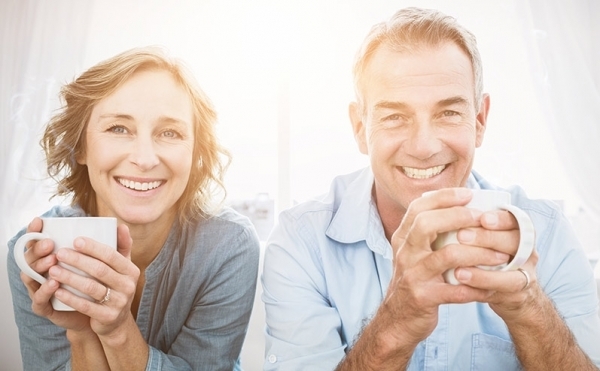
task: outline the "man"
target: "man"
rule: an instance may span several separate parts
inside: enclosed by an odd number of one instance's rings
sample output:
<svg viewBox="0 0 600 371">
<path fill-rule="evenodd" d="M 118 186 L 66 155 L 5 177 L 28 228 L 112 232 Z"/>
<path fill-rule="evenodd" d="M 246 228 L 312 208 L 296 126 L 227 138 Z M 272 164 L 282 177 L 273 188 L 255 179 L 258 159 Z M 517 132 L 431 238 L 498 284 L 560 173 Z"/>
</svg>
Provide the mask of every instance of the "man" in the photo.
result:
<svg viewBox="0 0 600 371">
<path fill-rule="evenodd" d="M 482 92 L 482 67 L 474 36 L 451 18 L 436 11 L 409 8 L 400 11 L 387 22 L 374 26 L 357 57 L 354 72 L 357 101 L 350 105 L 349 112 L 359 150 L 370 157 L 370 168 L 336 178 L 328 194 L 283 212 L 268 242 L 262 278 L 267 321 L 266 370 L 464 370 L 566 369 L 595 370 L 600 363 L 600 323 L 594 276 L 573 231 L 556 206 L 548 202 L 529 200 L 518 186 L 509 190 L 514 204 L 528 213 L 536 229 L 536 249 L 521 271 L 485 271 L 475 266 L 507 263 L 519 243 L 519 231 L 515 219 L 507 211 L 479 212 L 464 207 L 471 198 L 471 189 L 497 189 L 472 169 L 475 148 L 482 144 L 491 99 Z M 435 252 L 430 248 L 438 233 L 458 229 L 459 245 L 450 245 Z M 441 273 L 453 267 L 459 285 L 445 284 Z M 438 189 L 442 191 L 421 198 L 424 192 Z"/>
</svg>

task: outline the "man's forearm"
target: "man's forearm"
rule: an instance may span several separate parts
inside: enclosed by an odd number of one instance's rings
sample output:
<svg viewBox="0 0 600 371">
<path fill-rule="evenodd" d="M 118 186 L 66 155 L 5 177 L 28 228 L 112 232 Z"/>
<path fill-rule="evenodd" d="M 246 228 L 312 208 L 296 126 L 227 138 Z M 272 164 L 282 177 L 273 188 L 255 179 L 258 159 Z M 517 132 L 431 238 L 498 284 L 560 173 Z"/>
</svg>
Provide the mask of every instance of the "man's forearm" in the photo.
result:
<svg viewBox="0 0 600 371">
<path fill-rule="evenodd" d="M 525 370 L 545 370 L 556 369 L 557 365 L 563 365 L 569 369 L 581 371 L 598 369 L 577 343 L 572 333 L 557 311 L 550 299 L 545 294 L 540 293 L 539 298 L 532 304 L 537 307 L 529 311 L 526 316 L 507 323 L 509 330 L 515 346 L 516 353 Z"/>
<path fill-rule="evenodd" d="M 407 336 L 402 336 L 402 330 L 396 331 L 392 330 L 399 327 L 385 311 L 382 306 L 375 317 L 364 329 L 354 345 L 337 367 L 335 371 L 364 371 L 375 370 L 379 371 L 394 370 L 402 370 L 407 368 L 418 342 L 409 340 Z"/>
</svg>

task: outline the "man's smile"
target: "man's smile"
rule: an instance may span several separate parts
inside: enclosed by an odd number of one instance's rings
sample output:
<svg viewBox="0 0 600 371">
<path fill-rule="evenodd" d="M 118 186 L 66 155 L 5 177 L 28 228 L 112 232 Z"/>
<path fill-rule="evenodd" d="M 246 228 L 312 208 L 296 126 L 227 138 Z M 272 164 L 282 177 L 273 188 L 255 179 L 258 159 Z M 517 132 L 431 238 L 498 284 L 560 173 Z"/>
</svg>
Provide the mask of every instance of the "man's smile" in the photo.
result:
<svg viewBox="0 0 600 371">
<path fill-rule="evenodd" d="M 425 179 L 430 178 L 439 174 L 446 168 L 446 164 L 437 166 L 425 169 L 421 169 L 408 167 L 401 167 L 405 175 L 406 175 L 410 178 L 417 179 Z"/>
</svg>

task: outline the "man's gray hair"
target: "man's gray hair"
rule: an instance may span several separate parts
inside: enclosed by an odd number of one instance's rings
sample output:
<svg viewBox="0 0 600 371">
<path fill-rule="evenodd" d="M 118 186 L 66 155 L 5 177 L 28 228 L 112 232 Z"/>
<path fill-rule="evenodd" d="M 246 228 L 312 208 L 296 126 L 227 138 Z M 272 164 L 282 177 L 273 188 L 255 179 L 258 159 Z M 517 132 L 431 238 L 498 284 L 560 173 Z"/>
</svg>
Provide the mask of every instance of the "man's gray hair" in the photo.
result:
<svg viewBox="0 0 600 371">
<path fill-rule="evenodd" d="M 359 104 L 364 109 L 362 90 L 365 86 L 364 74 L 371 57 L 381 45 L 385 45 L 395 51 L 401 52 L 413 50 L 421 46 L 436 46 L 446 42 L 453 42 L 461 48 L 471 60 L 474 76 L 475 107 L 478 111 L 483 92 L 483 75 L 481 59 L 474 34 L 469 31 L 458 23 L 455 18 L 435 10 L 410 7 L 397 11 L 388 21 L 374 25 L 365 39 L 356 56 L 353 72 L 355 93 Z"/>
</svg>

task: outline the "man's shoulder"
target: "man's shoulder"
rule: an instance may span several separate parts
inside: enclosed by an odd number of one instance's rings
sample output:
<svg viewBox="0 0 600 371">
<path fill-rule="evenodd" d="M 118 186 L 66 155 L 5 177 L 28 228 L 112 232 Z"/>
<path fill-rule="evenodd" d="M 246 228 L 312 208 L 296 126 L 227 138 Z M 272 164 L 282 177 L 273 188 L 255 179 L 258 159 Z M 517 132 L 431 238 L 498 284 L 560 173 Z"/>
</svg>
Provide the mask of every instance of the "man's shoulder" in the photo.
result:
<svg viewBox="0 0 600 371">
<path fill-rule="evenodd" d="M 367 169 L 362 169 L 351 173 L 340 175 L 334 177 L 327 192 L 312 198 L 303 201 L 283 211 L 280 215 L 284 215 L 288 218 L 295 220 L 327 217 L 332 218 L 338 210 L 343 200 L 348 196 L 350 192 L 361 192 L 362 185 L 359 183 L 364 182 L 363 178 L 369 174 Z"/>
<path fill-rule="evenodd" d="M 512 185 L 504 188 L 496 185 L 487 180 L 474 171 L 473 174 L 477 182 L 482 189 L 486 189 L 501 190 L 509 192 L 511 195 L 511 203 L 516 206 L 530 213 L 534 213 L 547 218 L 555 218 L 561 214 L 561 207 L 554 201 L 546 199 L 538 199 L 530 198 L 522 187 L 518 185 Z"/>
</svg>

